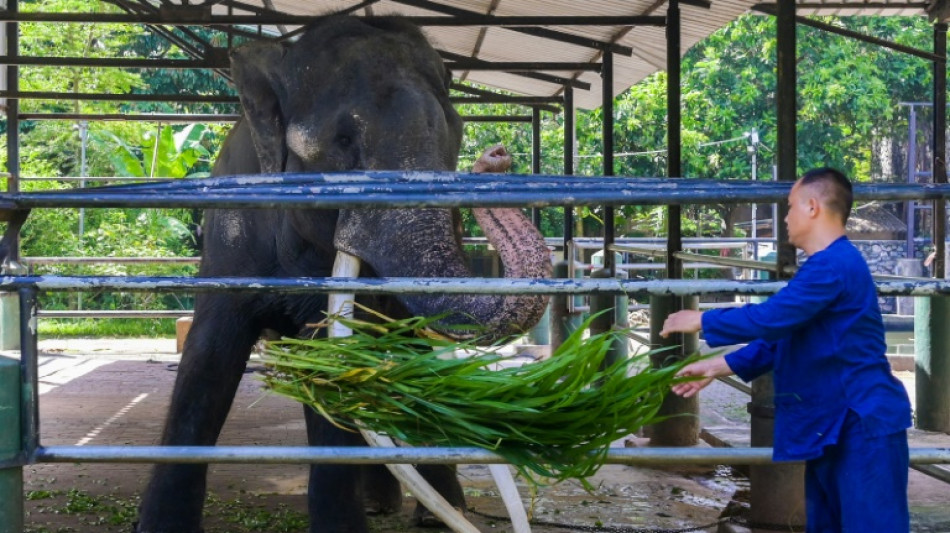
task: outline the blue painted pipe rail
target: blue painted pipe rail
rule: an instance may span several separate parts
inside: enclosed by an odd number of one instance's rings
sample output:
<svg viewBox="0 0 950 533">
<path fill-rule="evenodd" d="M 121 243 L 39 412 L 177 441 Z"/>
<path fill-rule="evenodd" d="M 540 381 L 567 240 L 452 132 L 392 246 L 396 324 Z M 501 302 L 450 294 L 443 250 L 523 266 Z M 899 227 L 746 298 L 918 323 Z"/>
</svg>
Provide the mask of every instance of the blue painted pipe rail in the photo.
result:
<svg viewBox="0 0 950 533">
<path fill-rule="evenodd" d="M 731 180 L 578 177 L 558 176 L 461 174 L 446 172 L 370 172 L 365 175 L 353 173 L 233 177 L 93 188 L 78 190 L 0 194 L 0 209 L 27 209 L 49 207 L 119 208 L 123 207 L 190 208 L 289 208 L 302 209 L 444 207 L 538 207 L 594 205 L 664 205 L 724 203 L 784 202 L 791 185 L 787 183 Z M 855 184 L 855 198 L 859 200 L 929 200 L 950 199 L 950 184 L 899 184 Z"/>
</svg>

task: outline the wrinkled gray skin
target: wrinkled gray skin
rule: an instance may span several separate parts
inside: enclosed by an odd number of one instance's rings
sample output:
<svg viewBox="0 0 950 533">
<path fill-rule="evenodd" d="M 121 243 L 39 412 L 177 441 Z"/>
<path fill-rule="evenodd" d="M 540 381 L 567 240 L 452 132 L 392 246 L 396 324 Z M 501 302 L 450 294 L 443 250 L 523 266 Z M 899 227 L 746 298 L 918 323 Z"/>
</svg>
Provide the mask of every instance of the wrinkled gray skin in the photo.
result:
<svg viewBox="0 0 950 533">
<path fill-rule="evenodd" d="M 308 30 L 294 46 L 259 44 L 237 48 L 232 54 L 232 72 L 246 116 L 230 133 L 215 168 L 216 175 L 368 169 L 454 170 L 461 138 L 461 120 L 448 101 L 449 76 L 441 60 L 419 31 L 400 21 L 377 23 L 378 28 L 347 18 L 326 21 Z M 365 276 L 469 276 L 459 244 L 457 214 L 449 210 L 218 210 L 206 212 L 201 276 L 329 276 L 337 248 L 362 258 Z M 325 316 L 326 296 L 255 294 L 200 294 L 176 381 L 161 443 L 168 445 L 214 445 L 223 425 L 253 345 L 266 327 L 288 336 Z M 384 467 L 313 465 L 309 488 L 310 532 L 367 532 L 364 505 L 384 510 L 399 509 L 400 491 L 395 479 L 377 476 Z M 188 533 L 200 531 L 207 470 L 205 465 L 156 465 L 143 498 L 138 533 Z M 525 330 L 538 320 L 546 303 L 541 297 L 417 296 L 371 302 L 377 308 L 398 316 L 457 312 L 448 322 L 483 324 L 499 335 Z M 507 274 L 516 277 L 549 276 L 550 262 L 542 239 L 518 211 L 488 209 L 479 212 L 484 227 L 500 247 Z M 338 430 L 305 407 L 309 444 L 317 446 L 363 445 L 360 436 Z M 464 508 L 464 497 L 451 467 L 430 467 L 423 472 L 453 505 Z"/>
</svg>

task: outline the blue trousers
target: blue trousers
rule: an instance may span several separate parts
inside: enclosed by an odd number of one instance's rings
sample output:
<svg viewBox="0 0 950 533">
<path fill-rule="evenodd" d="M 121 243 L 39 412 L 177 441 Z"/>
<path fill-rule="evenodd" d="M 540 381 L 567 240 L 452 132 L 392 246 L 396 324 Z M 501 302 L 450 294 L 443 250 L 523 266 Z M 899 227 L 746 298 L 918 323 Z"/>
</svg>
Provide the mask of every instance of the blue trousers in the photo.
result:
<svg viewBox="0 0 950 533">
<path fill-rule="evenodd" d="M 824 448 L 823 456 L 806 462 L 806 484 L 805 489 L 807 524 L 807 533 L 908 533 L 910 528 L 907 492 L 908 482 L 909 454 L 906 431 L 878 437 L 864 436 L 858 415 L 849 411 L 836 444 Z"/>
</svg>

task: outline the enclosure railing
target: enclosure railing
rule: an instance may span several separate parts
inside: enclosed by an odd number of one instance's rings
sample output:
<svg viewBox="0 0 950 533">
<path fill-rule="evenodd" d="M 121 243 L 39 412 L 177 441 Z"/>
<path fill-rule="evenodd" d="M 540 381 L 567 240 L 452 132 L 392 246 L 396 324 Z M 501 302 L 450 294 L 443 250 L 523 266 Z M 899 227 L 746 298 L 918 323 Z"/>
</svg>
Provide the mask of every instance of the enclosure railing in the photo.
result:
<svg viewBox="0 0 950 533">
<path fill-rule="evenodd" d="M 723 293 L 770 295 L 786 284 L 772 281 L 572 279 L 383 278 L 375 279 L 313 278 L 216 278 L 0 276 L 0 290 L 19 292 L 21 344 L 21 395 L 15 406 L 0 405 L 0 411 L 16 409 L 20 414 L 21 449 L 0 459 L 0 471 L 40 462 L 137 462 L 388 463 L 503 463 L 502 457 L 476 448 L 214 447 L 94 446 L 41 446 L 38 410 L 37 292 L 42 291 L 83 291 L 93 289 L 158 292 L 269 291 L 288 293 L 324 293 L 337 292 L 393 295 L 410 293 L 680 295 Z M 552 206 L 648 204 L 777 202 L 785 199 L 790 183 L 624 178 L 584 178 L 553 176 L 494 176 L 428 172 L 373 172 L 333 174 L 219 178 L 93 189 L 0 195 L 0 208 L 19 211 L 48 207 L 91 207 L 342 208 Z M 629 464 L 765 464 L 771 462 L 771 448 L 715 449 L 635 448 L 610 450 L 605 462 Z M 949 185 L 856 184 L 855 197 L 862 200 L 941 199 L 950 199 Z M 950 295 L 950 280 L 914 280 L 876 281 L 879 294 L 921 296 Z M 913 464 L 950 464 L 949 448 L 912 448 L 909 458 Z M 4 494 L 0 501 L 17 500 Z"/>
</svg>

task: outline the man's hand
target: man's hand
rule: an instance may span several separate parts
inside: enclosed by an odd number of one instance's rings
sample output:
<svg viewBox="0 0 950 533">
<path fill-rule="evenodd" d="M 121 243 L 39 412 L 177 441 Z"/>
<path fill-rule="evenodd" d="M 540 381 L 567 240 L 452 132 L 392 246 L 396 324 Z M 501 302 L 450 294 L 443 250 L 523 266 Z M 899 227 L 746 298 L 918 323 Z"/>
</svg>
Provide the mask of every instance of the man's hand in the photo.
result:
<svg viewBox="0 0 950 533">
<path fill-rule="evenodd" d="M 512 159 L 503 145 L 499 144 L 487 149 L 474 164 L 472 168 L 472 173 L 499 173 L 507 171 L 511 166 Z"/>
<path fill-rule="evenodd" d="M 667 317 L 660 333 L 661 337 L 666 338 L 672 333 L 694 333 L 700 331 L 702 327 L 702 323 L 701 318 L 702 312 L 693 310 L 683 310 L 672 314 Z"/>
<path fill-rule="evenodd" d="M 687 398 L 692 397 L 709 384 L 714 378 L 733 374 L 726 361 L 724 356 L 720 356 L 710 359 L 701 360 L 686 366 L 677 375 L 677 377 L 699 377 L 704 378 L 678 383 L 672 387 L 672 392 L 680 396 Z"/>
</svg>

